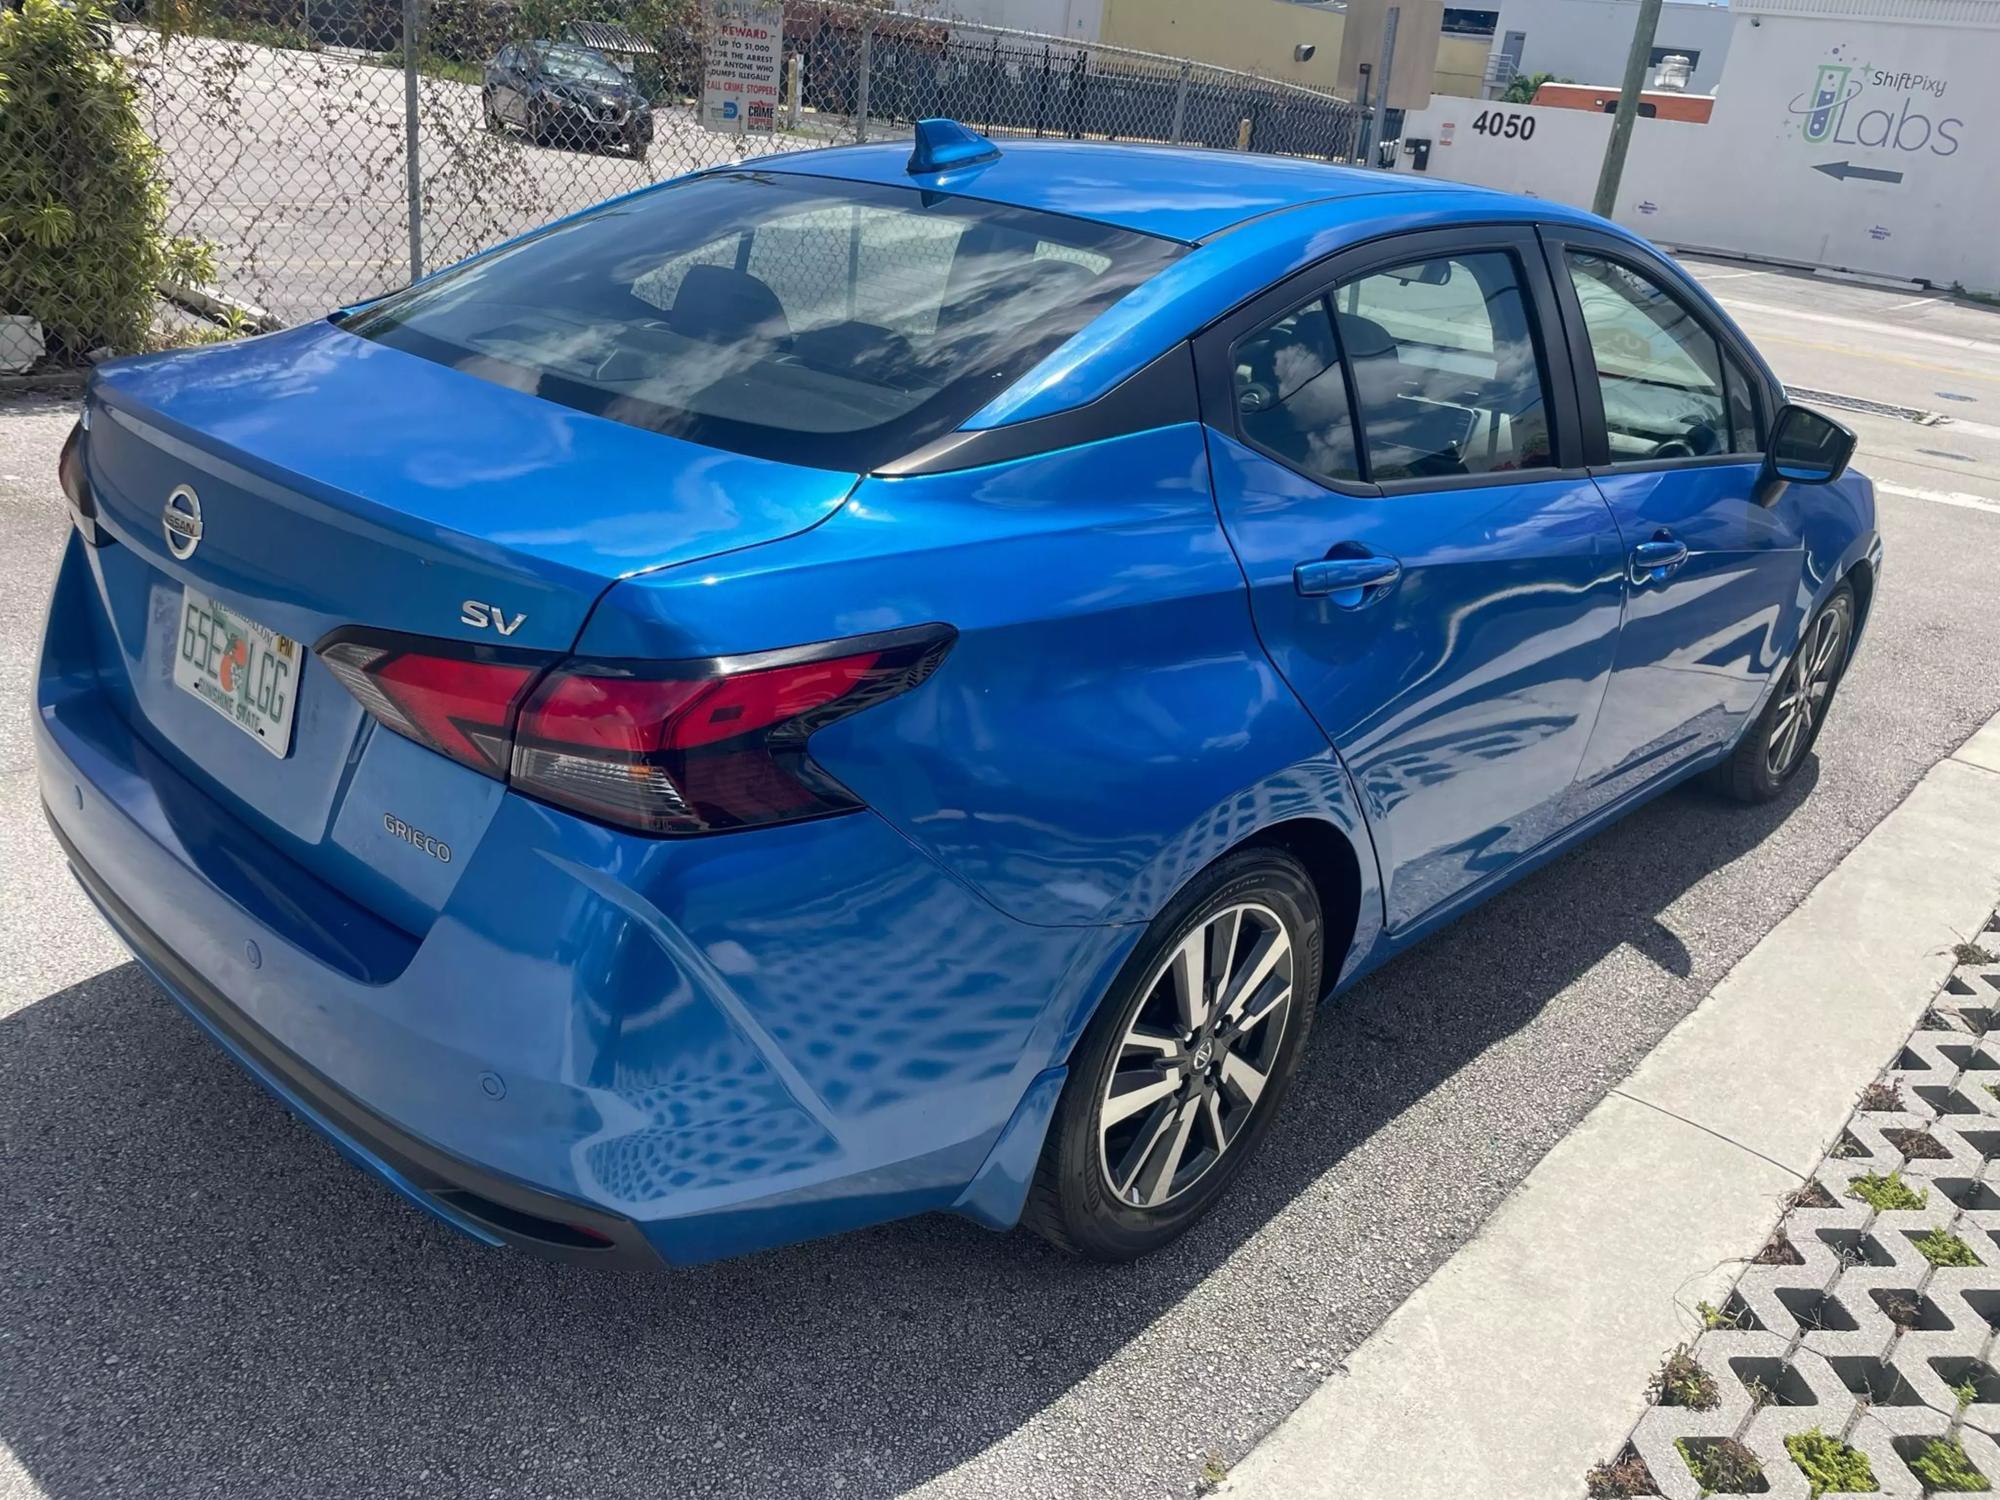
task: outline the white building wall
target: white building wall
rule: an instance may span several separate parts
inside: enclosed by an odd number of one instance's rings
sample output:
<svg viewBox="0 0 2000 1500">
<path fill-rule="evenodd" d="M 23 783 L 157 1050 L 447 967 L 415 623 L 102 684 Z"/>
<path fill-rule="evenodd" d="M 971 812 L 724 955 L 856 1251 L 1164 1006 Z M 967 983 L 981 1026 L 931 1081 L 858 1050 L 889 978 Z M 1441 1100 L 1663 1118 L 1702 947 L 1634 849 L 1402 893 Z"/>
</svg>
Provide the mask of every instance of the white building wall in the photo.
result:
<svg viewBox="0 0 2000 1500">
<path fill-rule="evenodd" d="M 1671 244 L 2000 292 L 2000 93 L 1988 81 L 2000 75 L 2000 0 L 1739 0 L 1737 30 L 1710 124 L 1640 119 L 1636 124 L 1614 217 L 1652 238 Z M 1431 139 L 1431 173 L 1589 207 L 1611 121 L 1605 114 L 1441 98 L 1405 119 L 1404 140 Z M 1508 134 L 1507 116 L 1533 120 Z M 1499 129 L 1476 130 L 1483 113 Z M 1823 85 L 1829 107 L 1816 108 Z"/>
<path fill-rule="evenodd" d="M 1526 33 L 1519 71 L 1524 74 L 1546 72 L 1587 84 L 1619 84 L 1639 14 L 1638 0 L 1501 0 L 1495 34 L 1495 52 L 1509 31 Z M 1664 5 L 1656 34 L 1656 45 L 1698 56 L 1689 87 L 1691 92 L 1711 92 L 1720 79 L 1732 34 L 1732 13 L 1726 5 L 1671 0 Z"/>
</svg>

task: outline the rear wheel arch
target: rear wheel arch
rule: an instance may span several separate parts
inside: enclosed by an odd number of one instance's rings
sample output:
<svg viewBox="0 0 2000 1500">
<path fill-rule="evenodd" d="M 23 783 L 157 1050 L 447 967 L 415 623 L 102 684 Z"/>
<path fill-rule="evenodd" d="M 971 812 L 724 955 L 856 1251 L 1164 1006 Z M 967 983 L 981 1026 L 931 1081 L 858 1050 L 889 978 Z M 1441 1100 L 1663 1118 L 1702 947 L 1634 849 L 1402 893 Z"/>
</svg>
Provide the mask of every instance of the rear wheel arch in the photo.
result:
<svg viewBox="0 0 2000 1500">
<path fill-rule="evenodd" d="M 1286 851 L 1299 861 L 1309 875 L 1319 902 L 1322 923 L 1323 961 L 1323 990 L 1329 993 L 1339 980 L 1357 930 L 1364 896 L 1360 855 L 1349 836 L 1333 822 L 1322 818 L 1300 817 L 1270 825 L 1255 832 L 1218 857 L 1218 861 L 1248 848 L 1271 847 Z"/>
</svg>

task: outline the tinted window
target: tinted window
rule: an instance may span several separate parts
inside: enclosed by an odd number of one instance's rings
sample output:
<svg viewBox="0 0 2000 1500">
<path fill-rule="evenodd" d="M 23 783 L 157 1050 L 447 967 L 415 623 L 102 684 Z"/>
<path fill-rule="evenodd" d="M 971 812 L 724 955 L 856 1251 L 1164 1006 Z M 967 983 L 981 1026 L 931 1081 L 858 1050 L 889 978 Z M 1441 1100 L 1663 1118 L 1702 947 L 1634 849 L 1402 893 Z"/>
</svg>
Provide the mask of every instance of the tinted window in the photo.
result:
<svg viewBox="0 0 2000 1500">
<path fill-rule="evenodd" d="M 1506 252 L 1484 252 L 1404 264 L 1345 283 L 1334 292 L 1336 331 L 1351 372 L 1365 452 L 1365 477 L 1375 482 L 1482 474 L 1550 466 L 1552 457 L 1544 390 L 1527 306 L 1514 259 Z"/>
<path fill-rule="evenodd" d="M 1087 323 L 1182 252 L 1179 244 L 1090 222 L 903 188 L 738 171 L 684 182 L 603 207 L 376 303 L 347 320 L 350 331 L 513 388 L 615 420 L 746 453 L 842 470 L 872 469 L 959 425 Z"/>
<path fill-rule="evenodd" d="M 1293 466 L 1324 480 L 1355 480 L 1360 477 L 1348 399 L 1326 298 L 1318 298 L 1242 340 L 1234 351 L 1234 388 L 1242 436 Z"/>
<path fill-rule="evenodd" d="M 1571 250 L 1568 254 L 1569 275 L 1578 297 L 1602 397 L 1611 461 L 1624 462 L 1703 456 L 1731 451 L 1733 445 L 1718 342 L 1685 305 L 1639 271 L 1603 257 Z"/>
</svg>

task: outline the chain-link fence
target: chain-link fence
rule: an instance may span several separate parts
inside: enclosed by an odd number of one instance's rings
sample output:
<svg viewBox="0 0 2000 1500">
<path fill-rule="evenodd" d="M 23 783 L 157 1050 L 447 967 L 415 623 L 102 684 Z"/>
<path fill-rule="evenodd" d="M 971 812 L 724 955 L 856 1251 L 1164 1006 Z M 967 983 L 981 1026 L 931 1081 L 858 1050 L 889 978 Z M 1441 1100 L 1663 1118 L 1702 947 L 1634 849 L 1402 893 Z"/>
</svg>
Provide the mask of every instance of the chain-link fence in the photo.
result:
<svg viewBox="0 0 2000 1500">
<path fill-rule="evenodd" d="M 0 0 L 0 147 L 0 372 L 30 356 L 24 323 L 37 322 L 43 363 L 301 320 L 384 291 L 545 221 L 668 177 L 779 151 L 907 134 L 916 118 L 948 115 L 996 136 L 1177 143 L 1352 161 L 1366 111 L 1332 95 L 1189 61 L 827 0 L 135 0 L 103 18 L 71 7 L 91 0 Z M 102 288 L 78 267 L 84 249 L 170 291 L 146 328 L 89 313 Z M 100 226 L 59 212 L 102 190 L 105 177 L 140 190 L 124 234 L 109 246 L 86 245 Z M 23 113 L 4 92 L 50 71 L 89 78 L 92 90 Z"/>
</svg>

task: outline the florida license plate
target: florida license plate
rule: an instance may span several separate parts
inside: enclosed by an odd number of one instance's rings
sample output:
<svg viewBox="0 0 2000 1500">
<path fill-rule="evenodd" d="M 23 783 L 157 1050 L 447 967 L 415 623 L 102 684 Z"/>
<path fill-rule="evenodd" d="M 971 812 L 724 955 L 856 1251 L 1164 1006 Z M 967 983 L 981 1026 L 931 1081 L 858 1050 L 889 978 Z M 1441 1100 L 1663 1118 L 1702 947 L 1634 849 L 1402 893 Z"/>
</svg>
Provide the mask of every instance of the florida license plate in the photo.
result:
<svg viewBox="0 0 2000 1500">
<path fill-rule="evenodd" d="M 192 589 L 185 590 L 174 665 L 174 682 L 211 706 L 280 759 L 288 755 L 300 667 L 299 644 Z"/>
</svg>

